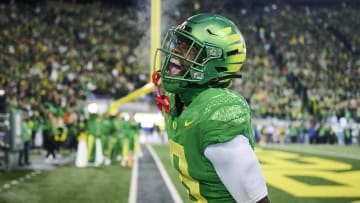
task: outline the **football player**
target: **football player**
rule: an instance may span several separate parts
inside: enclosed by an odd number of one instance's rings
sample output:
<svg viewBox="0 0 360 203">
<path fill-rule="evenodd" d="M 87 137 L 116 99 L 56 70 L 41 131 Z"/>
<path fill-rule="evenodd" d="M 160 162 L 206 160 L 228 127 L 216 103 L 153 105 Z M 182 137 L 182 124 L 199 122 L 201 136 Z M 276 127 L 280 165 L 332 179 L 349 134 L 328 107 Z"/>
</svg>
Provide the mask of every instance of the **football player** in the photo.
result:
<svg viewBox="0 0 360 203">
<path fill-rule="evenodd" d="M 194 202 L 217 202 L 266 203 L 270 202 L 265 181 L 257 158 L 253 150 L 254 146 L 254 141 L 250 109 L 248 104 L 243 97 L 226 89 L 234 78 L 242 77 L 237 73 L 245 61 L 246 55 L 246 48 L 244 38 L 235 24 L 225 17 L 214 14 L 199 14 L 189 18 L 179 26 L 169 29 L 157 53 L 162 53 L 162 59 L 160 71 L 154 73 L 153 78 L 157 92 L 156 100 L 159 107 L 163 109 L 166 121 L 166 126 L 169 139 L 170 154 L 172 165 L 179 173 L 180 180 L 187 188 L 190 200 Z M 166 91 L 167 95 L 161 95 L 158 83 L 161 78 L 162 86 Z"/>
</svg>

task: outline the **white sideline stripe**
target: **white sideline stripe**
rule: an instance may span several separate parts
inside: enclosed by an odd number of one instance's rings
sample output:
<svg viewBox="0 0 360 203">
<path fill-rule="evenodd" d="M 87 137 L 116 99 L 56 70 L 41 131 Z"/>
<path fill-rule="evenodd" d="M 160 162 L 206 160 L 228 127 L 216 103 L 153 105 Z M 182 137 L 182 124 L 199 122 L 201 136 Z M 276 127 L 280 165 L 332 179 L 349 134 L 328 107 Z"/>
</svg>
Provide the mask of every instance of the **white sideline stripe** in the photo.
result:
<svg viewBox="0 0 360 203">
<path fill-rule="evenodd" d="M 158 168 L 163 179 L 166 185 L 169 190 L 172 197 L 174 201 L 174 203 L 183 203 L 183 202 L 179 194 L 174 185 L 169 177 L 169 176 L 156 153 L 154 151 L 151 145 L 146 145 L 148 149 L 156 164 L 157 168 Z"/>
<path fill-rule="evenodd" d="M 265 146 L 265 148 L 279 149 L 288 151 L 297 152 L 308 153 L 312 154 L 328 156 L 342 158 L 346 158 L 360 160 L 360 158 L 359 156 L 345 153 L 328 151 L 316 149 L 307 149 L 301 150 L 303 149 L 295 149 L 290 147 L 292 146 L 278 146 L 273 145 L 269 146 Z"/>
<path fill-rule="evenodd" d="M 131 183 L 129 198 L 129 199 L 128 203 L 136 203 L 137 192 L 138 184 L 138 158 L 135 158 L 132 170 Z"/>
</svg>

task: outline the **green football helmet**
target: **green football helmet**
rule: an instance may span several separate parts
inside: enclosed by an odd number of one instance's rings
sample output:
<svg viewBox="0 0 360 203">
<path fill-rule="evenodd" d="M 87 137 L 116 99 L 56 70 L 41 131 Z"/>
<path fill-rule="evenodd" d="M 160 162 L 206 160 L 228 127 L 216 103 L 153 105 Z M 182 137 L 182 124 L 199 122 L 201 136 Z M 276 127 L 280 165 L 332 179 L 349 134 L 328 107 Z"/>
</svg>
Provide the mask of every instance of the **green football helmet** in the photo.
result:
<svg viewBox="0 0 360 203">
<path fill-rule="evenodd" d="M 245 41 L 241 33 L 235 24 L 228 19 L 222 16 L 214 14 L 205 13 L 192 16 L 179 26 L 169 29 L 162 43 L 161 47 L 157 50 L 156 54 L 161 53 L 161 64 L 160 75 L 164 89 L 173 93 L 179 93 L 190 87 L 225 87 L 229 85 L 231 78 L 240 77 L 237 73 L 240 69 L 246 58 L 246 48 Z"/>
</svg>

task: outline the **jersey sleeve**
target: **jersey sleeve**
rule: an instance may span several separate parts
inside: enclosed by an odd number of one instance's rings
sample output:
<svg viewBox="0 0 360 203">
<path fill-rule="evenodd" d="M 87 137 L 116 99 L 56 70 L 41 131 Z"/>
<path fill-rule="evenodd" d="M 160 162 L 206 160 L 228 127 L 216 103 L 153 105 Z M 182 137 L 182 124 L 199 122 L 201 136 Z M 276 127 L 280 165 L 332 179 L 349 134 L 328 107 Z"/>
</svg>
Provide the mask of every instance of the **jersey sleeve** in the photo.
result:
<svg viewBox="0 0 360 203">
<path fill-rule="evenodd" d="M 203 152 L 208 145 L 213 144 L 226 142 L 232 139 L 238 135 L 243 135 L 248 139 L 251 146 L 254 147 L 254 142 L 252 126 L 250 109 L 248 105 L 245 100 L 241 99 L 236 102 L 231 102 L 230 104 L 225 102 L 221 105 L 213 107 L 213 109 L 209 115 L 207 121 L 202 123 L 201 130 L 201 147 Z"/>
<path fill-rule="evenodd" d="M 262 174 L 260 165 L 254 152 L 249 144 L 249 140 L 243 136 L 239 135 L 230 141 L 213 145 L 209 145 L 205 150 L 204 154 L 210 161 L 214 167 L 220 179 L 232 196 L 237 202 L 256 202 L 263 198 L 268 194 L 266 184 Z"/>
</svg>

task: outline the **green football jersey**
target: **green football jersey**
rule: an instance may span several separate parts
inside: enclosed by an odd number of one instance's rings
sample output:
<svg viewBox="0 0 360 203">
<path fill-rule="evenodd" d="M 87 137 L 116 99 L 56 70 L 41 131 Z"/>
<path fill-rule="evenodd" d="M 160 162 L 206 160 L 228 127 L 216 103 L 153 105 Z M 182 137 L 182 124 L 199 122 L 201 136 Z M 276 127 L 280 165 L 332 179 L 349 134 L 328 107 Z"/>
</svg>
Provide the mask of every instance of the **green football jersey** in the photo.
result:
<svg viewBox="0 0 360 203">
<path fill-rule="evenodd" d="M 204 151 L 209 144 L 222 143 L 230 140 L 239 135 L 245 136 L 249 141 L 251 146 L 254 147 L 254 142 L 251 118 L 251 114 L 249 106 L 244 98 L 225 89 L 215 88 L 211 88 L 200 93 L 184 110 L 178 117 L 174 103 L 175 96 L 170 94 L 171 102 L 171 110 L 170 114 L 165 116 L 167 132 L 169 137 L 170 157 L 172 165 L 179 173 L 180 180 L 187 188 L 190 200 L 197 202 L 236 202 L 222 183 L 210 161 L 204 156 Z"/>
</svg>

